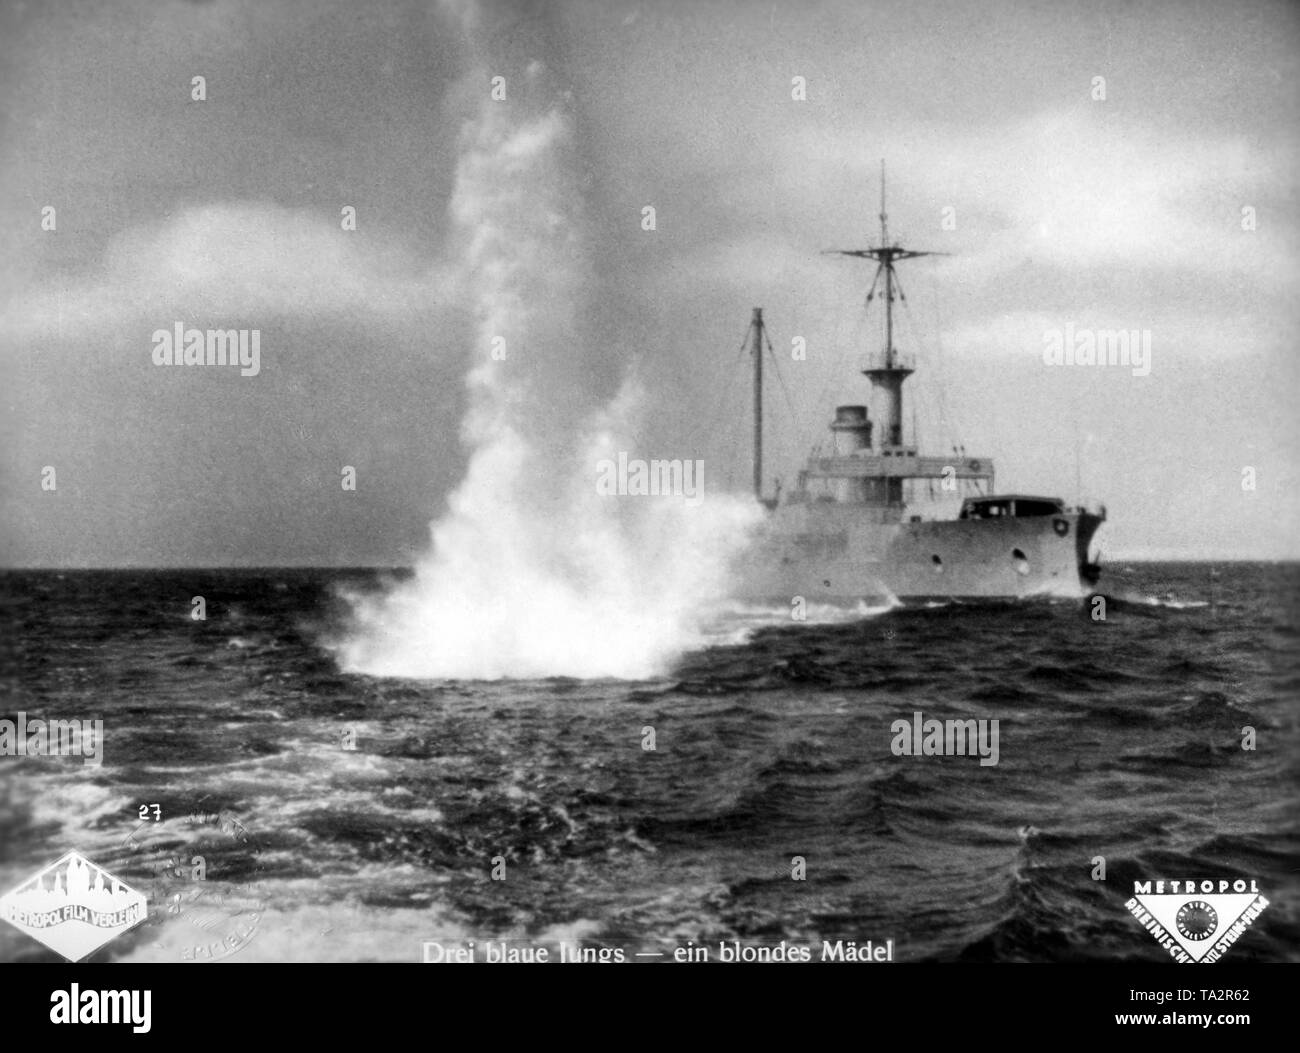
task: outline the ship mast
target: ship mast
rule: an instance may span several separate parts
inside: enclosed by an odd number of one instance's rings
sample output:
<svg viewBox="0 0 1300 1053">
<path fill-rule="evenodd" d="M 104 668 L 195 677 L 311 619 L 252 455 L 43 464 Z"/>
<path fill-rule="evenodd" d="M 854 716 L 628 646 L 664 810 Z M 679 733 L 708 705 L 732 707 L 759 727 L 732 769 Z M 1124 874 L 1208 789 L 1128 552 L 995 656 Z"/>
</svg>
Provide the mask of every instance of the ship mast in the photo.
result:
<svg viewBox="0 0 1300 1053">
<path fill-rule="evenodd" d="M 898 261 L 932 255 L 946 255 L 942 253 L 908 250 L 889 242 L 887 230 L 885 167 L 881 161 L 881 237 L 879 246 L 852 250 L 825 250 L 829 253 L 874 260 L 879 264 L 867 298 L 868 306 L 874 297 L 882 275 L 885 280 L 885 345 L 882 354 L 868 354 L 868 368 L 862 371 L 882 393 L 885 404 L 886 427 L 882 446 L 898 447 L 903 445 L 902 428 L 903 415 L 902 384 L 915 371 L 898 358 L 892 336 L 892 309 L 897 281 L 893 266 Z"/>
<path fill-rule="evenodd" d="M 892 339 L 893 270 L 892 261 L 887 257 L 881 262 L 885 270 L 886 286 L 886 340 L 885 345 L 886 365 L 892 368 L 894 364 L 894 352 Z M 881 206 L 879 216 L 881 227 L 881 246 L 888 246 L 887 224 L 885 162 L 881 160 Z M 869 304 L 871 297 L 870 292 L 867 299 Z"/>
<path fill-rule="evenodd" d="M 754 496 L 761 502 L 763 498 L 762 487 L 762 401 L 763 391 L 762 368 L 762 346 L 764 335 L 764 326 L 761 307 L 754 307 L 751 324 L 752 352 L 754 359 L 753 394 L 754 404 L 753 479 Z"/>
</svg>

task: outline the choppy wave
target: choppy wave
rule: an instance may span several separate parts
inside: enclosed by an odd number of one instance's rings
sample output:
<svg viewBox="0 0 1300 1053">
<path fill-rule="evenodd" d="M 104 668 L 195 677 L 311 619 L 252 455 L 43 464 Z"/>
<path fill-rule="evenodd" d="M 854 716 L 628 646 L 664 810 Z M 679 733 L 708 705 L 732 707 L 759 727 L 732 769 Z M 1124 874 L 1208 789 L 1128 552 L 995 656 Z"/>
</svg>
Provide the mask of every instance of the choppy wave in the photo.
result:
<svg viewBox="0 0 1300 1053">
<path fill-rule="evenodd" d="M 1297 567 L 1241 566 L 1207 590 L 1205 567 L 1140 566 L 1100 622 L 1086 603 L 1054 601 L 813 611 L 800 623 L 783 607 L 735 606 L 714 612 L 713 635 L 658 674 L 641 680 L 541 677 L 482 681 L 380 677 L 343 670 L 321 643 L 349 623 L 339 590 L 373 590 L 379 574 L 311 571 L 8 575 L 20 652 L 8 712 L 105 720 L 104 766 L 95 769 L 70 758 L 0 758 L 0 887 L 10 888 L 74 846 L 128 882 L 150 888 L 166 860 L 204 856 L 211 890 L 256 897 L 264 910 L 242 960 L 419 960 L 421 938 L 579 932 L 598 939 L 894 939 L 900 960 L 1160 960 L 1165 954 L 1122 907 L 1133 880 L 1166 874 L 1255 877 L 1272 904 L 1230 953 L 1234 961 L 1296 958 L 1297 838 Z M 894 756 L 892 723 L 924 716 L 1000 721 L 1000 763 L 983 768 L 973 758 Z M 184 920 L 163 915 L 102 951 L 105 959 L 172 960 L 193 940 Z M 170 616 L 195 593 L 239 598 L 241 649 L 217 610 L 202 624 Z M 11 926 L 0 928 L 0 959 L 42 960 L 51 956 Z M 157 801 L 163 821 L 142 825 L 134 809 Z M 1130 601 L 1172 593 L 1181 608 Z M 1107 881 L 1092 880 L 1095 856 L 1107 859 Z M 806 881 L 790 881 L 795 856 L 807 863 Z M 1242 750 L 1244 727 L 1254 728 L 1258 749 Z M 509 879 L 489 880 L 497 860 Z"/>
</svg>

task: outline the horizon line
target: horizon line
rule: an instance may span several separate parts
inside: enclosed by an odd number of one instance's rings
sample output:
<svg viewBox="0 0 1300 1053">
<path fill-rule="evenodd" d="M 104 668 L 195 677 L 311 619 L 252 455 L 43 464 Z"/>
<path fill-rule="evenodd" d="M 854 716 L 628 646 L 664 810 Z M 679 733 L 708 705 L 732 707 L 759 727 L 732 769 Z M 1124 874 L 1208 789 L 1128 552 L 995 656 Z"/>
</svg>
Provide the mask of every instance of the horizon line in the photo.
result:
<svg viewBox="0 0 1300 1053">
<path fill-rule="evenodd" d="M 231 570 L 254 571 L 315 570 L 416 570 L 417 563 L 377 563 L 216 564 L 154 564 L 0 565 L 0 573 L 42 572 L 195 571 L 216 571 Z M 1153 564 L 1157 563 L 1206 564 L 1222 563 L 1245 564 L 1300 564 L 1300 556 L 1258 557 L 1229 556 L 1225 557 L 1203 556 L 1190 557 L 1180 556 L 1141 555 L 1133 557 L 1112 557 L 1102 566 L 1103 570 L 1123 564 Z"/>
</svg>

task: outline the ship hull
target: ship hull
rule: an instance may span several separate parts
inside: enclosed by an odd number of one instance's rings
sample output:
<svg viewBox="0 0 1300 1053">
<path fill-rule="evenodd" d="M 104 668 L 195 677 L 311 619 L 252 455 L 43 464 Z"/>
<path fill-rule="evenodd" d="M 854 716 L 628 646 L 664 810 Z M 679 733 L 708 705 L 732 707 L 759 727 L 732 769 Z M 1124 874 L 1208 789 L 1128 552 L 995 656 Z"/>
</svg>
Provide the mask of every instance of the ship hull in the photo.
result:
<svg viewBox="0 0 1300 1053">
<path fill-rule="evenodd" d="M 806 505 L 781 506 L 769 516 L 747 558 L 737 598 L 791 603 L 798 596 L 809 602 L 852 605 L 864 601 L 940 598 L 1010 599 L 1037 596 L 1084 596 L 1095 583 L 1097 570 L 1088 560 L 1089 543 L 1103 518 L 1080 510 L 1045 516 L 911 522 L 865 522 L 862 508 Z"/>
</svg>

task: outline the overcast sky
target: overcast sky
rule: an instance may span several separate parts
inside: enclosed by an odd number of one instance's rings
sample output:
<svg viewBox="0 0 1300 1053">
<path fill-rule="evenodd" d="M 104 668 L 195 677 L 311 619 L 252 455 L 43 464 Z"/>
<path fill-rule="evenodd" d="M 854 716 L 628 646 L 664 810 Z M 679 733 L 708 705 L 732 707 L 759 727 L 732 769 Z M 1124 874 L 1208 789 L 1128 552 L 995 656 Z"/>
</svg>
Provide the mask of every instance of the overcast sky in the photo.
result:
<svg viewBox="0 0 1300 1053">
<path fill-rule="evenodd" d="M 561 429 L 639 375 L 652 408 L 634 456 L 704 458 L 708 486 L 747 485 L 747 379 L 737 353 L 753 305 L 763 306 L 797 420 L 773 383 L 769 473 L 788 480 L 839 404 L 867 400 L 859 360 L 879 339 L 860 313 L 869 272 L 818 250 L 875 243 L 881 158 L 888 160 L 890 237 L 952 255 L 906 263 L 899 344 L 922 359 L 908 388 L 923 446 L 993 457 L 1000 488 L 1104 501 L 1111 516 L 1099 539 L 1106 558 L 1300 558 L 1297 385 L 1297 14 L 1285 3 L 560 3 L 544 5 L 154 0 L 140 3 L 7 3 L 0 7 L 0 345 L 6 415 L 0 430 L 4 564 L 25 566 L 399 564 L 414 560 L 464 468 L 465 374 L 487 354 L 459 282 L 450 208 L 463 147 L 497 75 L 506 78 L 506 105 L 561 112 L 573 133 L 563 158 L 567 237 L 553 251 L 584 256 L 570 365 L 542 372 L 530 392 L 538 419 Z M 154 366 L 151 334 L 174 325 L 260 330 L 261 372 Z M 1045 330 L 1150 330 L 1151 371 L 1043 364 Z M 356 492 L 340 488 L 341 466 L 357 468 Z M 807 340 L 807 361 L 789 360 L 795 336 Z M 44 467 L 57 469 L 57 491 L 42 490 Z M 641 229 L 644 206 L 656 208 L 656 230 Z M 193 77 L 205 77 L 206 100 L 191 98 Z M 792 99 L 793 77 L 806 78 L 806 100 Z M 343 230 L 343 208 L 356 208 L 356 230 Z"/>
</svg>

